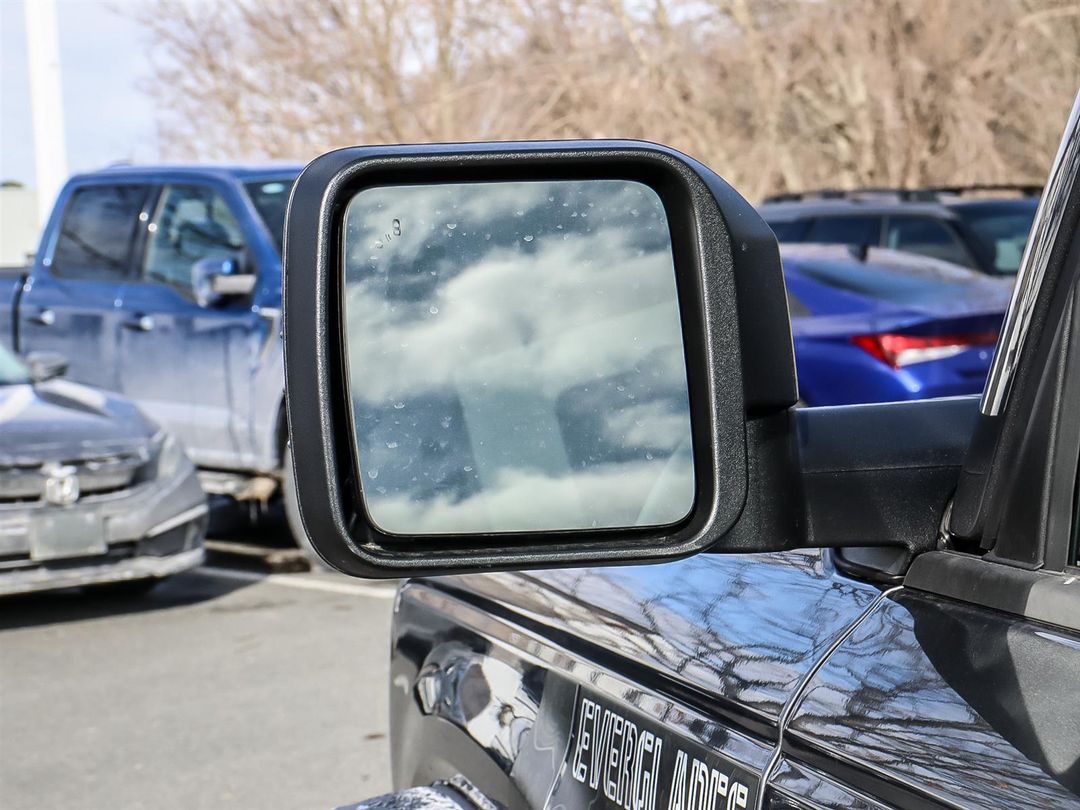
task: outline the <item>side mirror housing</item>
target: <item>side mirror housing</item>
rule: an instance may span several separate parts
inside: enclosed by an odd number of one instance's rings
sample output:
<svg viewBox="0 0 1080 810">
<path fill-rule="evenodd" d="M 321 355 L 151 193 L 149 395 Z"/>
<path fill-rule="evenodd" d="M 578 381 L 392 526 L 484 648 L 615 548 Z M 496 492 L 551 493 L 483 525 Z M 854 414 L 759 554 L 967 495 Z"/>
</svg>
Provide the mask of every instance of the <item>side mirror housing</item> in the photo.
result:
<svg viewBox="0 0 1080 810">
<path fill-rule="evenodd" d="M 347 573 L 370 577 L 666 560 L 705 550 L 741 552 L 777 550 L 801 546 L 805 534 L 792 406 L 798 398 L 785 289 L 776 239 L 756 211 L 712 170 L 673 150 L 647 143 L 614 141 L 367 147 L 335 151 L 310 163 L 294 186 L 286 225 L 284 307 L 287 406 L 301 515 L 314 547 L 331 565 Z"/>
<path fill-rule="evenodd" d="M 216 306 L 226 299 L 246 296 L 252 293 L 257 283 L 257 275 L 249 273 L 242 273 L 239 260 L 232 258 L 207 258 L 197 262 L 191 267 L 192 287 L 199 307 L 210 308 Z"/>
<path fill-rule="evenodd" d="M 25 359 L 32 381 L 38 383 L 64 376 L 68 372 L 69 362 L 65 356 L 59 353 L 47 351 L 35 351 L 29 353 Z"/>
</svg>

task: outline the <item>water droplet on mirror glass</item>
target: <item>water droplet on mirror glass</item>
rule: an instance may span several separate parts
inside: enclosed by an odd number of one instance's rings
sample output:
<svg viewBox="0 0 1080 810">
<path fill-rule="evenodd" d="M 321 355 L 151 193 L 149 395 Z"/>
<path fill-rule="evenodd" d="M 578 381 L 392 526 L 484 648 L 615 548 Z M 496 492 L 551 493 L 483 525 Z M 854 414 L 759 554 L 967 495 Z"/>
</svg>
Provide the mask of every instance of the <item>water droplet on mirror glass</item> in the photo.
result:
<svg viewBox="0 0 1080 810">
<path fill-rule="evenodd" d="M 463 471 L 467 472 L 471 472 L 473 471 L 473 467 L 469 465 L 467 465 L 463 467 Z"/>
<path fill-rule="evenodd" d="M 429 313 L 433 315 L 437 314 L 439 313 L 439 309 L 437 306 L 433 305 L 429 307 Z"/>
<path fill-rule="evenodd" d="M 376 468 L 368 471 L 368 477 L 374 480 L 378 477 L 378 469 Z"/>
<path fill-rule="evenodd" d="M 453 230 L 457 228 L 457 224 L 458 223 L 455 222 L 451 223 L 447 223 L 446 226 L 448 229 Z"/>
<path fill-rule="evenodd" d="M 535 236 L 531 235 L 525 235 L 522 239 L 526 242 L 532 242 Z"/>
<path fill-rule="evenodd" d="M 404 409 L 405 405 L 405 403 L 399 401 L 394 404 L 394 408 L 398 410 Z"/>
<path fill-rule="evenodd" d="M 388 441 L 390 442 L 386 442 L 386 447 L 389 449 L 395 449 L 399 446 L 398 442 L 394 441 Z"/>
<path fill-rule="evenodd" d="M 377 249 L 381 249 L 384 247 L 384 243 L 380 240 L 376 240 L 373 246 Z"/>
</svg>

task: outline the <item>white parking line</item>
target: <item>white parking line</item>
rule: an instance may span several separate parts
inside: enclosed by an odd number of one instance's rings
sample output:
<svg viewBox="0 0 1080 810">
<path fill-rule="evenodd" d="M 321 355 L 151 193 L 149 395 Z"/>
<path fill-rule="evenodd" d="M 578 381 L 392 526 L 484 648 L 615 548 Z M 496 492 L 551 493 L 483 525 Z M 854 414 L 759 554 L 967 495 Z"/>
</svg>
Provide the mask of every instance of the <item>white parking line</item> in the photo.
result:
<svg viewBox="0 0 1080 810">
<path fill-rule="evenodd" d="M 393 599 L 396 589 L 391 587 L 381 587 L 348 582 L 329 581 L 303 574 L 261 574 L 254 572 L 226 569 L 214 566 L 203 566 L 193 570 L 193 573 L 199 573 L 209 576 L 247 582 L 264 582 L 289 587 L 335 593 L 370 597 L 382 599 Z"/>
</svg>

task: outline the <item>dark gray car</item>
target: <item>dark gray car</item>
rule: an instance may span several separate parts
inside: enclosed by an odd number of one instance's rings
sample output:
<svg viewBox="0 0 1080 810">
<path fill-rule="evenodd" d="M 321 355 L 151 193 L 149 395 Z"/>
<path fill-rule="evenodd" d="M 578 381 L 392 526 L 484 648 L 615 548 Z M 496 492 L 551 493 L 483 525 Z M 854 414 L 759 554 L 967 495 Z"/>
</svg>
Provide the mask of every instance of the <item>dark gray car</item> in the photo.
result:
<svg viewBox="0 0 1080 810">
<path fill-rule="evenodd" d="M 202 563 L 203 544 L 208 508 L 193 467 L 178 442 L 123 398 L 58 378 L 65 368 L 61 358 L 44 355 L 32 358 L 29 366 L 0 346 L 0 595 L 87 585 L 106 585 L 125 590 L 144 590 L 166 577 Z"/>
</svg>

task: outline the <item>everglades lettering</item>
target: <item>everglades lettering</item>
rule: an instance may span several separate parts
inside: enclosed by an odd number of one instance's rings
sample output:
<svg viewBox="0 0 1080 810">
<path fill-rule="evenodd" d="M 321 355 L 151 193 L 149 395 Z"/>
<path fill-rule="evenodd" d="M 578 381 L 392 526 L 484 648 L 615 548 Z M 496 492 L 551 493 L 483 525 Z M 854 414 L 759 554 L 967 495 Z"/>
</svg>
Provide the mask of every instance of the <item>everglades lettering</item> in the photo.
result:
<svg viewBox="0 0 1080 810">
<path fill-rule="evenodd" d="M 574 779 L 603 794 L 609 801 L 625 810 L 741 810 L 748 807 L 750 791 L 748 786 L 679 747 L 677 743 L 666 747 L 662 738 L 633 720 L 582 695 L 578 707 L 571 771 Z"/>
</svg>

